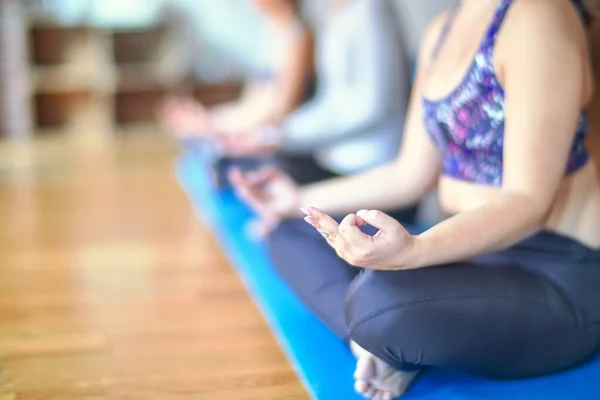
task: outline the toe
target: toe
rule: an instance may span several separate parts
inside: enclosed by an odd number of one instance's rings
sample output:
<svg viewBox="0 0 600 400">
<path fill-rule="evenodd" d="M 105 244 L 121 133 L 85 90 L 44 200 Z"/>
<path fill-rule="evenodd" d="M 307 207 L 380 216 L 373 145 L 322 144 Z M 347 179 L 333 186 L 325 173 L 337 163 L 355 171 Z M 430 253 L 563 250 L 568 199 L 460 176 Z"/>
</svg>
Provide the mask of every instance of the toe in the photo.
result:
<svg viewBox="0 0 600 400">
<path fill-rule="evenodd" d="M 374 399 L 376 394 L 379 391 L 372 386 L 368 387 L 370 388 L 362 395 L 369 399 Z"/>
<path fill-rule="evenodd" d="M 418 375 L 419 371 L 405 372 L 401 372 L 397 371 L 395 374 L 396 383 L 393 385 L 397 388 L 391 391 L 392 396 L 395 397 L 402 396 L 400 395 L 404 394 L 414 380 Z"/>
<path fill-rule="evenodd" d="M 393 396 L 391 392 L 387 391 L 385 391 L 382 396 L 382 400 L 393 400 Z"/>
<path fill-rule="evenodd" d="M 371 385 L 368 382 L 360 380 L 356 380 L 355 383 L 354 388 L 355 386 L 355 391 L 360 394 L 364 394 L 369 390 Z"/>
<path fill-rule="evenodd" d="M 357 361 L 354 377 L 357 380 L 367 381 L 375 376 L 375 368 L 374 359 L 369 356 L 361 356 Z"/>
<path fill-rule="evenodd" d="M 373 397 L 373 400 L 383 400 L 383 393 L 385 392 L 378 390 Z"/>
</svg>

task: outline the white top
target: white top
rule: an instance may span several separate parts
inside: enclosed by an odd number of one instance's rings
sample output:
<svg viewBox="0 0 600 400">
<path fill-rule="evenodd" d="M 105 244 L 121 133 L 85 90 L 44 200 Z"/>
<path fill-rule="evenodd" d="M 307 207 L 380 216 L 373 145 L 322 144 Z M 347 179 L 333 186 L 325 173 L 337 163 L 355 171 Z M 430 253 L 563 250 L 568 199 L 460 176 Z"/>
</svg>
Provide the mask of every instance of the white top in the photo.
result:
<svg viewBox="0 0 600 400">
<path fill-rule="evenodd" d="M 396 15 L 391 4 L 385 0 L 352 0 L 342 10 L 335 14 L 323 33 L 317 49 L 317 65 L 318 89 L 315 98 L 290 115 L 283 123 L 284 137 L 283 148 L 288 153 L 316 154 L 317 161 L 325 167 L 335 172 L 344 174 L 357 172 L 389 161 L 397 156 L 410 92 L 410 57 L 404 47 L 396 26 Z"/>
</svg>

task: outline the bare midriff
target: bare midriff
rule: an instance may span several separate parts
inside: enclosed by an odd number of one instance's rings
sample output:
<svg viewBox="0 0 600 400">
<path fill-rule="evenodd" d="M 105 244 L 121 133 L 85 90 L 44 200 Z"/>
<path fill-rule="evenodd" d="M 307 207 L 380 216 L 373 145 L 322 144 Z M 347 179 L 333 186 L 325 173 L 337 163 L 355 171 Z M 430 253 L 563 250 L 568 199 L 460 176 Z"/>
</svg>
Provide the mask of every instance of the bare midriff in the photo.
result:
<svg viewBox="0 0 600 400">
<path fill-rule="evenodd" d="M 545 224 L 546 229 L 577 240 L 590 247 L 600 248 L 600 180 L 596 172 L 594 161 L 590 160 L 587 164 L 576 172 L 564 178 L 559 189 L 551 210 Z M 442 176 L 439 183 L 439 198 L 442 209 L 449 214 L 456 214 L 474 209 L 494 200 L 500 193 L 501 188 L 471 183 Z"/>
</svg>

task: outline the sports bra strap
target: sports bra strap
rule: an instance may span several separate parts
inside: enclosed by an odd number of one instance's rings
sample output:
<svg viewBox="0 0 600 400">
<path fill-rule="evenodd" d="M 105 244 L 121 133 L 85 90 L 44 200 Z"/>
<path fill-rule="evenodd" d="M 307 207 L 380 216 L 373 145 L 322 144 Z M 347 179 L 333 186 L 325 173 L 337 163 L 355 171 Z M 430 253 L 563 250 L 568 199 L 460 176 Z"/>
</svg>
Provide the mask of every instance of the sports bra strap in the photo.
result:
<svg viewBox="0 0 600 400">
<path fill-rule="evenodd" d="M 500 28 L 513 1 L 514 0 L 500 0 L 495 11 L 480 47 L 487 46 L 495 44 L 496 36 Z M 460 8 L 460 2 L 451 10 L 437 40 L 431 54 L 431 60 L 435 59 L 449 32 Z"/>
</svg>

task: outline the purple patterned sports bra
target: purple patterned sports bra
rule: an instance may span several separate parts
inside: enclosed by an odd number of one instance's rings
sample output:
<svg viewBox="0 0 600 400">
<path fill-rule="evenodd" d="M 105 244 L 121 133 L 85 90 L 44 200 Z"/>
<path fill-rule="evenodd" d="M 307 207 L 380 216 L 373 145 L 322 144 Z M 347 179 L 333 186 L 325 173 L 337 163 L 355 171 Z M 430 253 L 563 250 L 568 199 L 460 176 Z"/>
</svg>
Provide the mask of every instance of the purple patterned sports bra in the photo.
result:
<svg viewBox="0 0 600 400">
<path fill-rule="evenodd" d="M 462 82 L 447 96 L 440 100 L 434 101 L 423 98 L 425 128 L 443 154 L 443 175 L 457 179 L 482 184 L 497 186 L 502 185 L 503 169 L 503 147 L 505 115 L 505 92 L 494 71 L 493 54 L 497 33 L 513 0 L 500 0 L 499 4 L 484 38 Z M 586 110 L 582 111 L 566 169 L 567 175 L 584 166 L 588 160 L 588 153 L 584 143 L 587 130 L 587 117 Z M 435 57 L 452 23 L 452 15 L 443 30 L 432 56 Z"/>
</svg>

